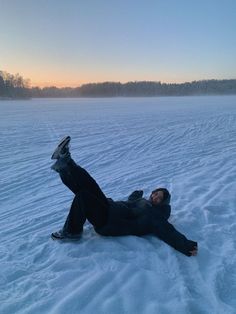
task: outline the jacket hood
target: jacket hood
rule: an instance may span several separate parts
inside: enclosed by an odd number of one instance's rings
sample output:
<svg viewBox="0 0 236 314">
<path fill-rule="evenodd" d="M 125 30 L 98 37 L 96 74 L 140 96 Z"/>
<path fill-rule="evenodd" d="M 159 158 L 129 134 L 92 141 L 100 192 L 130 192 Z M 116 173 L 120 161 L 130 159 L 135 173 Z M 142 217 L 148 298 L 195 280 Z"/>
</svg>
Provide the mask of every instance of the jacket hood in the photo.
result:
<svg viewBox="0 0 236 314">
<path fill-rule="evenodd" d="M 170 204 L 171 196 L 170 192 L 165 188 L 158 188 L 153 191 L 152 192 L 162 191 L 164 196 L 163 201 L 162 200 L 161 204 L 168 204 L 168 205 Z"/>
</svg>

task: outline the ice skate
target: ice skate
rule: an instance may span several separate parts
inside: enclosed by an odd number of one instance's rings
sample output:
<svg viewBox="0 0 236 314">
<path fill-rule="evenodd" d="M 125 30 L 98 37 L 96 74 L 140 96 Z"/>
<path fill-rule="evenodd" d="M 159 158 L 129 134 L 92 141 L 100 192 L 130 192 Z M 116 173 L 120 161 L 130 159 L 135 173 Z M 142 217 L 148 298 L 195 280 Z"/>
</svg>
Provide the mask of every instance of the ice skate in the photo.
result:
<svg viewBox="0 0 236 314">
<path fill-rule="evenodd" d="M 71 139 L 71 137 L 69 136 L 67 136 L 63 138 L 58 145 L 53 153 L 51 157 L 51 159 L 59 159 L 61 157 L 66 156 L 67 153 L 69 153 L 69 143 Z"/>
<path fill-rule="evenodd" d="M 56 232 L 54 232 L 51 234 L 51 238 L 54 240 L 79 240 L 81 237 L 82 233 L 77 234 L 73 234 L 62 231 L 64 230 L 60 230 Z"/>
</svg>

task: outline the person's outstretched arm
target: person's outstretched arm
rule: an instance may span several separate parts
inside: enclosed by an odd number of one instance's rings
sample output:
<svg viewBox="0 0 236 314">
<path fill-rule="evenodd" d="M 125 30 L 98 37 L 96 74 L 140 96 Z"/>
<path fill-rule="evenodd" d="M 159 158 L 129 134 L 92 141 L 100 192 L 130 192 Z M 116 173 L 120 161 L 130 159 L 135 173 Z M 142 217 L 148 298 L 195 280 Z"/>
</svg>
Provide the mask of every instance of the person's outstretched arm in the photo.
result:
<svg viewBox="0 0 236 314">
<path fill-rule="evenodd" d="M 163 241 L 175 249 L 184 254 L 188 256 L 193 256 L 197 255 L 198 247 L 198 246 L 197 242 L 190 240 L 188 240 L 185 236 L 175 229 L 175 227 L 166 220 L 164 219 L 158 219 L 154 224 L 154 234 Z"/>
</svg>

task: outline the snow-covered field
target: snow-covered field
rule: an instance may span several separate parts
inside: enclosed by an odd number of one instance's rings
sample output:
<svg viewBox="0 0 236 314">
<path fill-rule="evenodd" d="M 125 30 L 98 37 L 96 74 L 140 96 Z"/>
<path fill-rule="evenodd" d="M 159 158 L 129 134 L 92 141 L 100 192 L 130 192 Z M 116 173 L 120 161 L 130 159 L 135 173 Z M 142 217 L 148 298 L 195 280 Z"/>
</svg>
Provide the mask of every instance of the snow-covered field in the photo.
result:
<svg viewBox="0 0 236 314">
<path fill-rule="evenodd" d="M 0 314 L 31 313 L 63 314 L 67 313 L 104 314 L 142 313 L 149 314 L 183 314 L 236 313 L 236 117 L 236 96 L 221 97 L 190 97 L 94 99 L 36 99 L 28 101 L 0 101 L 0 222 Z M 72 193 L 63 186 L 57 174 L 50 170 L 52 152 L 59 139 L 67 134 L 72 136 L 71 148 L 72 156 L 94 176 L 107 195 L 115 199 L 125 199 L 134 189 L 144 189 L 146 197 L 154 187 L 165 186 L 172 192 L 172 214 L 169 221 L 180 231 L 199 243 L 199 253 L 197 257 L 186 257 L 153 236 L 105 238 L 96 234 L 91 225 L 87 224 L 82 239 L 77 242 L 59 242 L 51 240 L 50 233 L 62 227 L 72 198 Z"/>
</svg>

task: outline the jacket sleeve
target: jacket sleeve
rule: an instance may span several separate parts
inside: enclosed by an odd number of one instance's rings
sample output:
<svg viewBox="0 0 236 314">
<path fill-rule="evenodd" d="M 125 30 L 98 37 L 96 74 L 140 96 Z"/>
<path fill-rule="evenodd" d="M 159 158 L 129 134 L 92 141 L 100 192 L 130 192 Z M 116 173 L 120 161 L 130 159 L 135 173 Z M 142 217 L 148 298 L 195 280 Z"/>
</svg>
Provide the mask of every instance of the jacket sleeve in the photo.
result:
<svg viewBox="0 0 236 314">
<path fill-rule="evenodd" d="M 143 194 L 143 191 L 141 190 L 137 190 L 133 192 L 129 195 L 128 200 L 129 201 L 135 201 L 142 198 Z"/>
<path fill-rule="evenodd" d="M 154 234 L 158 237 L 163 241 L 175 249 L 184 254 L 188 256 L 192 256 L 191 255 L 190 251 L 194 250 L 194 246 L 198 247 L 197 246 L 197 242 L 190 240 L 188 240 L 185 236 L 175 229 L 175 227 L 166 220 L 164 219 L 160 219 L 154 223 Z"/>
<path fill-rule="evenodd" d="M 167 220 L 169 219 L 171 211 L 171 206 L 166 204 L 159 206 L 158 210 L 158 214 L 163 218 Z"/>
</svg>

